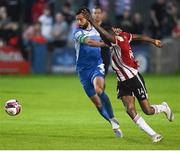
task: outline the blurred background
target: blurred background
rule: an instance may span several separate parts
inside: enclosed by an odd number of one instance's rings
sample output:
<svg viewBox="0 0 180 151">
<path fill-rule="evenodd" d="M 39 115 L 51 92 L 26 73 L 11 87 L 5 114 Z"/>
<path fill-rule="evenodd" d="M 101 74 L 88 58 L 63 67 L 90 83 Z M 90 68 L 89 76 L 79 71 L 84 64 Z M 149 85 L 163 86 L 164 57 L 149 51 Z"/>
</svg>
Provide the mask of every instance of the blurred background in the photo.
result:
<svg viewBox="0 0 180 151">
<path fill-rule="evenodd" d="M 75 73 L 75 51 L 72 36 L 72 32 L 75 27 L 75 11 L 82 6 L 86 6 L 90 9 L 97 5 L 102 7 L 104 11 L 104 21 L 115 27 L 121 27 L 124 31 L 138 34 L 145 34 L 157 39 L 161 39 L 164 44 L 164 48 L 158 49 L 151 45 L 138 42 L 132 44 L 135 55 L 140 64 L 140 72 L 147 73 L 175 73 L 180 71 L 180 4 L 180 0 L 109 0 L 32 0 L 0 0 L 0 74 L 52 74 Z"/>
</svg>

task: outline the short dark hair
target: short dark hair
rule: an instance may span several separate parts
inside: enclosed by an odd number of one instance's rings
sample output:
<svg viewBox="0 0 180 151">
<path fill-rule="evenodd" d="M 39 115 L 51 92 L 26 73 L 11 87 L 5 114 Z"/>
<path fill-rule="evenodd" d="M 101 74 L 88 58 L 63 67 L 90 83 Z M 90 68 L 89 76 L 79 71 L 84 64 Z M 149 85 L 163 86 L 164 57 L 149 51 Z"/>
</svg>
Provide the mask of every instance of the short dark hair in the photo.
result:
<svg viewBox="0 0 180 151">
<path fill-rule="evenodd" d="M 100 9 L 103 13 L 103 10 L 101 6 L 99 5 L 97 5 L 92 8 L 94 9 Z"/>
<path fill-rule="evenodd" d="M 80 15 L 78 14 L 82 13 L 83 10 L 85 10 L 89 12 L 90 14 L 90 10 L 86 7 L 83 7 L 81 8 L 76 11 L 76 15 Z"/>
</svg>

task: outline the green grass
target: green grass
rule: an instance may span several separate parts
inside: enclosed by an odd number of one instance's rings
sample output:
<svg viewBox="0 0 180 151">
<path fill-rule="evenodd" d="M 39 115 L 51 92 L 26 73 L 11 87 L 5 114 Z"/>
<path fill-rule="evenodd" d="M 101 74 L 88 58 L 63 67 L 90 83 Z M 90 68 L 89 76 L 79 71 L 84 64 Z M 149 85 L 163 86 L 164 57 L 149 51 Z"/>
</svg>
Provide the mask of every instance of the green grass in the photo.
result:
<svg viewBox="0 0 180 151">
<path fill-rule="evenodd" d="M 0 79 L 0 149 L 4 150 L 5 149 L 52 149 L 103 149 L 137 149 L 161 149 L 180 149 L 180 74 L 176 75 L 163 76 L 157 75 L 148 75 L 144 76 L 148 90 L 151 104 L 156 104 L 160 103 L 164 100 L 166 100 L 172 108 L 175 114 L 175 121 L 171 123 L 167 121 L 167 120 L 163 114 L 152 116 L 147 116 L 142 113 L 137 102 L 136 103 L 138 111 L 155 130 L 163 135 L 163 141 L 156 144 L 153 144 L 148 136 L 136 126 L 126 114 L 121 101 L 116 100 L 116 77 L 111 75 L 107 77 L 106 86 L 106 90 L 111 100 L 116 117 L 120 122 L 124 135 L 123 139 L 115 138 L 110 126 L 105 120 L 101 118 L 94 107 L 85 94 L 80 84 L 78 77 L 73 75 L 69 76 L 29 76 L 25 77 L 21 76 L 1 76 Z M 15 98 L 21 102 L 22 106 L 22 113 L 15 117 L 8 116 L 3 109 L 5 100 Z"/>
</svg>

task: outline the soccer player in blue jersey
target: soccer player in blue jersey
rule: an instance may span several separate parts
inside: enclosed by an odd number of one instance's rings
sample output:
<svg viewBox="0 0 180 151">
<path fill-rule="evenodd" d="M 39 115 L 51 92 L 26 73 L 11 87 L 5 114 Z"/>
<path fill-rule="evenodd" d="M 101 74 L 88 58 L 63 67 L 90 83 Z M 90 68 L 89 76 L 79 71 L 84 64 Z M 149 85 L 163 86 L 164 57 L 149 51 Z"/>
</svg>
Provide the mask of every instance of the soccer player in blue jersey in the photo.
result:
<svg viewBox="0 0 180 151">
<path fill-rule="evenodd" d="M 74 37 L 75 46 L 76 52 L 76 69 L 80 78 L 81 83 L 87 95 L 90 99 L 95 105 L 100 114 L 108 121 L 109 121 L 116 136 L 118 137 L 122 137 L 122 133 L 119 127 L 119 123 L 118 122 L 115 118 L 114 116 L 112 107 L 109 98 L 104 91 L 104 83 L 105 85 L 104 78 L 105 74 L 104 73 L 104 65 L 101 56 L 101 47 L 105 47 L 105 43 L 101 41 L 100 35 L 92 25 L 83 17 L 82 13 L 81 13 L 84 8 L 77 10 L 76 17 L 77 27 L 73 33 Z M 90 12 L 87 8 L 86 10 Z"/>
</svg>

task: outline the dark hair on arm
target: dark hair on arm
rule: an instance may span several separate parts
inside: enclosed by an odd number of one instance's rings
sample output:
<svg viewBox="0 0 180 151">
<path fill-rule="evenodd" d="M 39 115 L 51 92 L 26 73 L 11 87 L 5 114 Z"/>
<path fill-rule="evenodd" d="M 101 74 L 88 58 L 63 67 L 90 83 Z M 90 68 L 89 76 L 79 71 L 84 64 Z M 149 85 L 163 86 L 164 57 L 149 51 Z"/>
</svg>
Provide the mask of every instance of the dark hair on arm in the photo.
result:
<svg viewBox="0 0 180 151">
<path fill-rule="evenodd" d="M 78 14 L 82 13 L 83 10 L 85 10 L 89 12 L 90 13 L 91 13 L 89 9 L 86 7 L 82 7 L 76 11 L 76 15 L 80 15 Z"/>
</svg>

